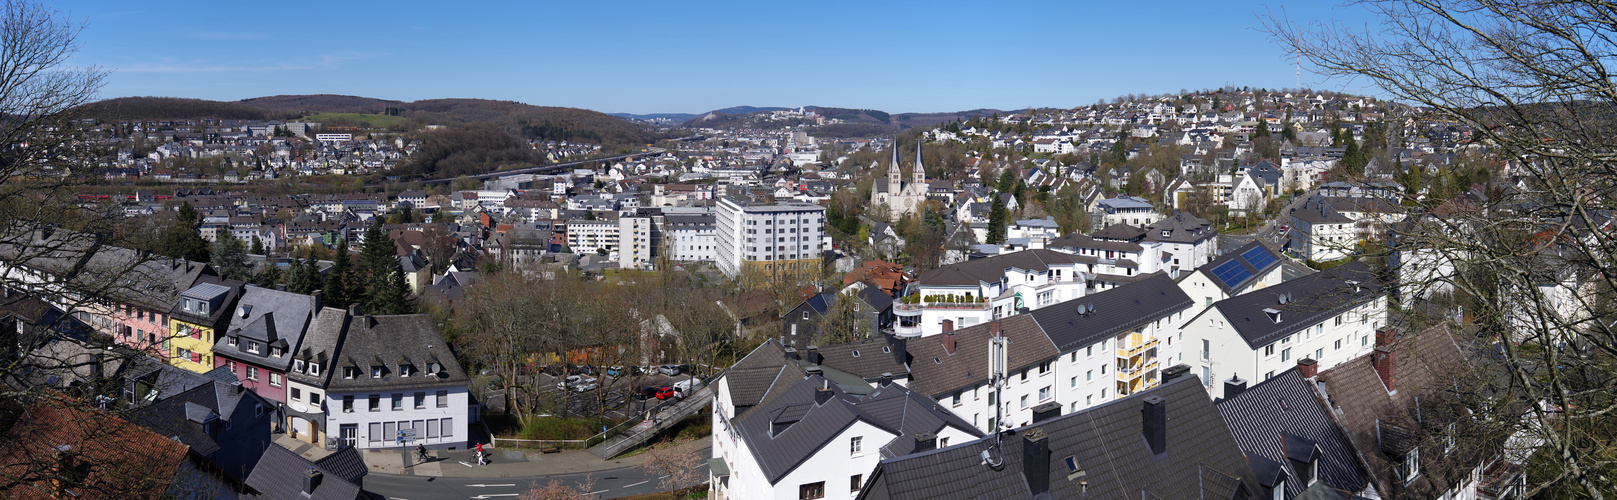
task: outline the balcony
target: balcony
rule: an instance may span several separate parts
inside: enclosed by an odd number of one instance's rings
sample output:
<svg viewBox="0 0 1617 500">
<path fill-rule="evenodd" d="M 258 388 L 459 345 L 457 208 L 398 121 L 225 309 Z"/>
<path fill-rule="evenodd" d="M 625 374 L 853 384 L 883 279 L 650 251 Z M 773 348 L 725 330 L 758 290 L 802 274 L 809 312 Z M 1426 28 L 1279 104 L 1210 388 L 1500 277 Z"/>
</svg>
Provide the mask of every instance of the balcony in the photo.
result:
<svg viewBox="0 0 1617 500">
<path fill-rule="evenodd" d="M 1131 358 L 1139 356 L 1157 347 L 1159 342 L 1156 338 L 1130 347 L 1126 345 L 1120 345 L 1117 354 L 1119 358 Z"/>
<path fill-rule="evenodd" d="M 1121 382 L 1130 382 L 1152 373 L 1158 368 L 1158 362 L 1154 360 L 1132 368 L 1123 368 L 1119 367 L 1116 372 L 1117 379 Z"/>
<path fill-rule="evenodd" d="M 986 310 L 990 304 L 983 302 L 970 302 L 924 301 L 913 303 L 900 302 L 894 304 L 895 313 L 899 315 L 920 315 L 922 311 L 929 309 L 936 310 L 966 310 L 979 311 Z"/>
</svg>

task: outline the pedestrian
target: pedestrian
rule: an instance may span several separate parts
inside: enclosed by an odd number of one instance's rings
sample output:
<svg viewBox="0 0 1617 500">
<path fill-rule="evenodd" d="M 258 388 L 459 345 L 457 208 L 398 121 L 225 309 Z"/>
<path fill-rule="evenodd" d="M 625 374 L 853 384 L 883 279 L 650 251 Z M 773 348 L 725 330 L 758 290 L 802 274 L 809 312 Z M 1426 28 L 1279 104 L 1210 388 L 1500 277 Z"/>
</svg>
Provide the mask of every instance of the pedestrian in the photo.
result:
<svg viewBox="0 0 1617 500">
<path fill-rule="evenodd" d="M 418 454 L 418 462 L 425 463 L 428 459 L 427 451 L 423 444 L 418 444 L 417 452 Z"/>
<path fill-rule="evenodd" d="M 480 449 L 477 453 L 477 459 L 478 465 L 483 466 L 489 465 L 486 461 L 484 451 L 483 453 Z"/>
</svg>

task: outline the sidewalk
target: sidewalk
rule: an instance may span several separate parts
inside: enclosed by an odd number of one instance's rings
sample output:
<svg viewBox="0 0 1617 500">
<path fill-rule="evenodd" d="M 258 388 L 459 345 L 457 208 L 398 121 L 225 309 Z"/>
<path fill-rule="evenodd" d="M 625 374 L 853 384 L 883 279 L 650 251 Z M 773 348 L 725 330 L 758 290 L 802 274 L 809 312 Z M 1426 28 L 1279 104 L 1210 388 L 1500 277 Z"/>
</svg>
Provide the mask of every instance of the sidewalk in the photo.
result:
<svg viewBox="0 0 1617 500">
<path fill-rule="evenodd" d="M 464 477 L 479 478 L 543 476 L 600 472 L 635 467 L 642 461 L 644 455 L 604 461 L 585 450 L 567 450 L 557 453 L 545 454 L 533 449 L 498 449 L 486 446 L 488 466 L 476 466 L 475 450 L 430 450 L 428 462 L 418 464 L 413 450 L 407 453 L 399 450 L 361 450 L 361 455 L 372 473 L 441 477 Z M 708 448 L 711 444 L 708 439 L 699 439 L 679 445 L 680 450 L 696 453 Z"/>
</svg>

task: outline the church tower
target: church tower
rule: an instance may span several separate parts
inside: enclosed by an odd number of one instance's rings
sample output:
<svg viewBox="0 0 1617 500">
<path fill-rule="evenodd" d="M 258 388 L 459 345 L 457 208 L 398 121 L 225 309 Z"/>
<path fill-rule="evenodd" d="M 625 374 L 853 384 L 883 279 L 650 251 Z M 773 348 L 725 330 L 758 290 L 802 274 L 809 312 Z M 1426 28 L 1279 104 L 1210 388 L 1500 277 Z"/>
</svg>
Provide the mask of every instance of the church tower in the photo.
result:
<svg viewBox="0 0 1617 500">
<path fill-rule="evenodd" d="M 901 172 L 898 151 L 898 143 L 896 137 L 894 139 L 892 155 L 888 172 L 888 190 L 894 193 L 898 193 L 901 188 Z"/>
<path fill-rule="evenodd" d="M 925 186 L 925 171 L 922 159 L 922 144 L 918 138 L 915 160 L 912 170 L 912 182 L 919 186 Z"/>
</svg>

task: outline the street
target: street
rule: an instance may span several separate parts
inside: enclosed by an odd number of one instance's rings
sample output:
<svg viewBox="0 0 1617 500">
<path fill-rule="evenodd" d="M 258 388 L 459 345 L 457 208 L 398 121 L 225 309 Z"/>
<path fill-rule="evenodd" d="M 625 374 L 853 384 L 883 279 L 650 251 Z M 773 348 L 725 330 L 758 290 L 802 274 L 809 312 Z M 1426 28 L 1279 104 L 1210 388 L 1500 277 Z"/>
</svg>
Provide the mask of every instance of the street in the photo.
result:
<svg viewBox="0 0 1617 500">
<path fill-rule="evenodd" d="M 515 498 L 532 486 L 543 486 L 553 480 L 559 480 L 570 485 L 577 486 L 592 478 L 595 482 L 587 493 L 597 494 L 599 498 L 615 498 L 661 492 L 660 477 L 656 474 L 630 467 L 588 473 L 549 476 L 484 478 L 406 476 L 372 473 L 363 479 L 365 490 L 391 500 L 449 500 Z M 711 454 L 711 448 L 704 448 L 698 452 L 703 458 Z M 705 459 L 698 468 L 706 476 L 707 467 Z"/>
</svg>

